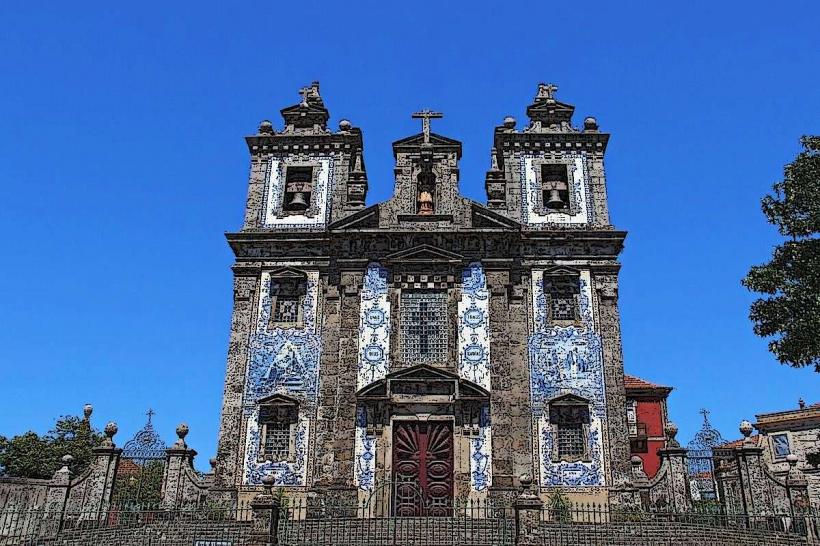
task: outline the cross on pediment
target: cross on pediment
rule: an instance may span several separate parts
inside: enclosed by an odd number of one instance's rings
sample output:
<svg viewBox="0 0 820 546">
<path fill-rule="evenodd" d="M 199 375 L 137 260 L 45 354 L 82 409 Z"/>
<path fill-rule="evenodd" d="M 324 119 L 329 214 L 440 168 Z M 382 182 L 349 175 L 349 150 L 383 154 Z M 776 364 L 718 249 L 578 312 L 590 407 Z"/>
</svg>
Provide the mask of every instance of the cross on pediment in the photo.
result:
<svg viewBox="0 0 820 546">
<path fill-rule="evenodd" d="M 443 114 L 439 112 L 434 112 L 426 109 L 415 113 L 410 116 L 414 119 L 422 119 L 422 126 L 424 139 L 424 143 L 430 143 L 430 119 L 435 119 L 442 118 Z"/>
<path fill-rule="evenodd" d="M 538 90 L 538 98 L 546 98 L 554 101 L 554 93 L 558 90 L 558 86 L 551 83 L 540 83 Z"/>
<path fill-rule="evenodd" d="M 304 87 L 299 90 L 299 92 L 302 97 L 301 106 L 306 107 L 308 106 L 308 100 L 307 102 L 308 97 L 312 91 L 312 87 L 307 86 L 309 87 Z"/>
</svg>

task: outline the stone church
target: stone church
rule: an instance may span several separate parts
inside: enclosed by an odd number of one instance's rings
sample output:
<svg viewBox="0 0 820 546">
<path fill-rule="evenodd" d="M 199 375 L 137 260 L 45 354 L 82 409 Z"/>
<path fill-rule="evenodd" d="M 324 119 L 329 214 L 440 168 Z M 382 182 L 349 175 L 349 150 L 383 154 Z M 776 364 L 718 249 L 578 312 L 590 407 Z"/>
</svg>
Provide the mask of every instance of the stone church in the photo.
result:
<svg viewBox="0 0 820 546">
<path fill-rule="evenodd" d="M 494 129 L 484 204 L 465 198 L 458 192 L 462 143 L 431 131 L 439 112 L 417 111 L 422 132 L 394 141 L 394 193 L 386 202 L 366 206 L 368 185 L 362 130 L 343 118 L 335 131 L 328 124 L 330 115 L 316 82 L 301 90 L 300 102 L 282 109 L 283 127 L 263 120 L 256 134 L 246 138 L 251 160 L 247 202 L 242 229 L 226 236 L 234 253 L 233 310 L 214 486 L 226 498 L 250 499 L 268 473 L 288 496 L 363 499 L 386 487 L 397 514 L 417 514 L 427 507 L 510 494 L 527 473 L 544 496 L 557 486 L 577 500 L 602 501 L 630 475 L 630 458 L 618 305 L 618 260 L 626 233 L 615 229 L 610 220 L 603 162 L 609 135 L 600 131 L 595 117 L 586 117 L 580 129 L 573 122 L 574 106 L 557 100 L 555 85 L 541 84 L 521 126 L 510 116 Z"/>
</svg>

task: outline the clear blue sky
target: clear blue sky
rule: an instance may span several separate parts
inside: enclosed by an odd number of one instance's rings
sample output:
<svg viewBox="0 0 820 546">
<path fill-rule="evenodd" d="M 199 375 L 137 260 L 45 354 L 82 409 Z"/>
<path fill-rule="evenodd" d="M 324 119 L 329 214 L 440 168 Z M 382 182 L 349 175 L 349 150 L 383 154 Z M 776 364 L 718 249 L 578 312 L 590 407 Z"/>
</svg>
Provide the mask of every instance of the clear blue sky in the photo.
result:
<svg viewBox="0 0 820 546">
<path fill-rule="evenodd" d="M 59 414 L 78 413 L 86 401 L 95 404 L 95 424 L 118 421 L 120 445 L 143 424 L 148 406 L 156 410 L 155 425 L 170 444 L 178 421 L 190 423 L 189 444 L 200 451 L 199 467 L 215 452 L 231 304 L 231 254 L 222 234 L 241 227 L 249 161 L 244 139 L 264 117 L 280 125 L 279 109 L 298 101 L 297 88 L 318 78 L 335 127 L 343 116 L 363 129 L 372 204 L 392 193 L 392 141 L 419 131 L 409 113 L 424 106 L 444 111 L 434 130 L 463 141 L 462 192 L 484 202 L 483 182 L 494 127 L 508 114 L 522 122 L 539 80 L 558 83 L 558 98 L 576 105 L 576 123 L 593 114 L 611 135 L 606 164 L 612 217 L 617 227 L 628 230 L 620 293 L 626 371 L 674 387 L 669 409 L 686 442 L 700 425 L 699 407 L 711 408 L 713 420 L 727 438 L 737 436 L 737 422 L 756 413 L 796 407 L 798 397 L 820 402 L 820 374 L 779 366 L 752 332 L 746 313 L 752 298 L 739 283 L 749 266 L 766 260 L 778 238 L 759 211 L 759 200 L 797 152 L 800 135 L 820 132 L 820 2 L 806 1 L 775 8 L 771 2 L 707 2 L 652 9 L 609 2 L 555 3 L 468 2 L 458 9 L 445 2 L 288 3 L 138 2 L 127 8 L 108 2 L 4 2 L 0 8 L 0 208 L 2 290 L 0 306 L 0 434 L 47 430 Z"/>
</svg>

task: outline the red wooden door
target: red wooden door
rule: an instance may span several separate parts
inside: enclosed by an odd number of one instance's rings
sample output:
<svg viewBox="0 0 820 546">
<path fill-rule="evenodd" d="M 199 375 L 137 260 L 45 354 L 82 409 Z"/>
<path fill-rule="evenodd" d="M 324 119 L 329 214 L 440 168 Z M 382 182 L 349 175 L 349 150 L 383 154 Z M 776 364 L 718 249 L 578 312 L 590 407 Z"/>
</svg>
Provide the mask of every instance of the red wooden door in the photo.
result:
<svg viewBox="0 0 820 546">
<path fill-rule="evenodd" d="M 451 516 L 453 492 L 453 432 L 451 423 L 438 421 L 423 422 L 415 421 L 398 421 L 394 423 L 393 454 L 393 470 L 395 486 L 394 507 L 397 516 Z"/>
</svg>

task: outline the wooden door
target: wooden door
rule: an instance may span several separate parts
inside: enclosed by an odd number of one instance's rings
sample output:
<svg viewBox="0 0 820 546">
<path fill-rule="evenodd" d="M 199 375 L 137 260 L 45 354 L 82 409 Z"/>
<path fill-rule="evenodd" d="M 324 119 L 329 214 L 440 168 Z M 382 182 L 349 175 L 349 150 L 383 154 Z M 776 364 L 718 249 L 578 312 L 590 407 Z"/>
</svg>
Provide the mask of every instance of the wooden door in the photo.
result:
<svg viewBox="0 0 820 546">
<path fill-rule="evenodd" d="M 393 471 L 395 487 L 394 500 L 395 514 L 399 516 L 447 516 L 452 514 L 453 484 L 453 436 L 452 423 L 443 421 L 395 421 L 393 429 Z"/>
</svg>

